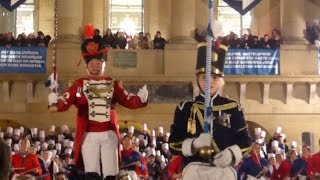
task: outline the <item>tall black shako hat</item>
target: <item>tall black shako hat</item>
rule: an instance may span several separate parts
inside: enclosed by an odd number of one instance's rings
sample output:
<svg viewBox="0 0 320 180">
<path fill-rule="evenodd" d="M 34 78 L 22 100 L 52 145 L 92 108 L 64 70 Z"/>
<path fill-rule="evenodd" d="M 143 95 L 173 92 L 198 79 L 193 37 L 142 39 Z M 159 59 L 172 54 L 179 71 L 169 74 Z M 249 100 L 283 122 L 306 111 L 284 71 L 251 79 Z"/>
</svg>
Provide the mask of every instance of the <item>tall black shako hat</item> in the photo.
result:
<svg viewBox="0 0 320 180">
<path fill-rule="evenodd" d="M 103 61 L 107 60 L 106 59 L 106 54 L 107 48 L 104 43 L 100 42 L 97 40 L 93 38 L 94 34 L 94 28 L 92 24 L 86 24 L 85 27 L 84 35 L 85 39 L 81 46 L 81 49 L 82 55 L 86 64 L 93 59 L 97 59 Z"/>
<path fill-rule="evenodd" d="M 211 72 L 221 77 L 224 76 L 224 72 L 225 56 L 228 49 L 227 46 L 224 45 L 219 42 L 216 42 L 213 46 L 212 50 L 211 63 Z M 202 42 L 198 44 L 197 64 L 196 67 L 196 74 L 198 74 L 205 73 L 206 67 L 206 56 L 207 46 L 207 42 Z"/>
</svg>

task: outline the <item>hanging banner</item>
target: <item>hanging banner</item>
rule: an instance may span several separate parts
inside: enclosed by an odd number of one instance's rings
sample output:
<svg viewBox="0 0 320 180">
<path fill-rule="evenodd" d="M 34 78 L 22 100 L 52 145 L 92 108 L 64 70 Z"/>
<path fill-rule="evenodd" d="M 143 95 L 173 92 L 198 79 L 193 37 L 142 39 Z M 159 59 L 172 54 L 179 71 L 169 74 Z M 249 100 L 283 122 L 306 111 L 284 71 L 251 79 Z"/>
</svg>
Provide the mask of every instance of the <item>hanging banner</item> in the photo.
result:
<svg viewBox="0 0 320 180">
<path fill-rule="evenodd" d="M 0 73 L 46 73 L 46 66 L 47 48 L 43 47 L 14 47 L 8 48 L 4 47 L 0 47 Z"/>
<path fill-rule="evenodd" d="M 320 49 L 318 49 L 318 73 L 320 76 Z"/>
<path fill-rule="evenodd" d="M 262 1 L 260 0 L 222 0 L 225 2 L 231 7 L 237 11 L 242 15 L 244 15 L 259 3 Z"/>
<path fill-rule="evenodd" d="M 18 7 L 26 1 L 27 0 L 0 0 L 0 4 L 5 8 L 10 11 L 12 11 Z"/>
<path fill-rule="evenodd" d="M 224 73 L 230 75 L 279 75 L 279 49 L 275 50 L 257 49 L 229 49 L 226 56 L 225 61 Z"/>
</svg>

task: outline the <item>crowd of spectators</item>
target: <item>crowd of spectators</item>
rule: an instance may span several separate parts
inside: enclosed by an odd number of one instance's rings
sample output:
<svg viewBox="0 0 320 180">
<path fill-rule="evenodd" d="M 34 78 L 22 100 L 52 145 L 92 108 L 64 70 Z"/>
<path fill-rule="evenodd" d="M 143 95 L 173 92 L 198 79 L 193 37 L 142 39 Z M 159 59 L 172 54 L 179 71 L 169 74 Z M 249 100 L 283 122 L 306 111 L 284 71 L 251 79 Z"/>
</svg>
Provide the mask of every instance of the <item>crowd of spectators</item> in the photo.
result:
<svg viewBox="0 0 320 180">
<path fill-rule="evenodd" d="M 317 19 L 314 20 L 305 22 L 307 23 L 306 24 L 305 37 L 310 44 L 312 44 L 316 45 L 317 48 L 320 48 L 320 27 L 319 20 Z"/>
<path fill-rule="evenodd" d="M 140 32 L 139 34 L 135 35 L 127 35 L 123 30 L 119 30 L 117 33 L 113 34 L 110 28 L 108 28 L 103 36 L 101 34 L 100 36 L 100 31 L 99 29 L 95 29 L 95 33 L 94 38 L 95 39 L 101 42 L 105 43 L 106 46 L 115 49 L 164 49 L 165 45 L 168 42 L 162 37 L 161 36 L 161 32 L 157 30 L 156 34 L 153 39 L 150 33 L 146 33 Z"/>
<path fill-rule="evenodd" d="M 24 33 L 19 34 L 16 38 L 14 36 L 12 32 L 8 32 L 3 34 L 0 34 L 0 47 L 2 46 L 7 47 L 11 47 L 15 46 L 22 47 L 30 47 L 34 46 L 43 47 L 48 47 L 48 43 L 50 42 L 51 38 L 51 36 L 49 35 L 43 35 L 45 34 L 41 31 L 38 31 L 37 36 L 36 36 L 32 33 L 31 33 L 27 35 Z"/>
<path fill-rule="evenodd" d="M 120 170 L 119 177 L 130 175 L 130 172 L 135 172 L 134 177 L 144 180 L 157 180 L 178 179 L 181 177 L 182 169 L 181 157 L 170 153 L 168 141 L 170 136 L 169 132 L 165 133 L 162 126 L 150 131 L 145 123 L 142 130 L 135 130 L 135 126 L 129 126 L 125 129 L 120 129 L 122 162 L 120 165 Z M 53 126 L 46 132 L 37 128 L 27 128 L 23 127 L 17 128 L 7 127 L 5 131 L 0 132 L 0 136 L 12 150 L 12 157 L 16 154 L 21 154 L 21 140 L 28 139 L 31 145 L 28 152 L 38 156 L 41 172 L 38 176 L 44 177 L 65 177 L 61 179 L 80 179 L 83 174 L 73 163 L 73 154 L 74 134 L 65 124 L 58 130 Z M 263 176 L 272 179 L 282 179 L 286 177 L 293 177 L 298 174 L 303 176 L 310 177 L 320 173 L 320 162 L 319 153 L 312 155 L 308 146 L 299 146 L 296 141 L 292 141 L 289 145 L 286 141 L 286 136 L 283 132 L 281 127 L 278 126 L 272 138 L 266 140 L 266 132 L 259 128 L 254 128 L 253 147 L 258 147 L 253 149 L 249 156 L 244 157 L 244 160 L 253 156 L 259 156 L 261 163 L 256 167 L 263 167 Z M 237 167 L 239 180 L 250 175 L 255 176 L 250 169 L 255 167 L 252 164 L 249 169 L 242 163 Z M 263 165 L 262 160 L 268 163 Z"/>
<path fill-rule="evenodd" d="M 216 41 L 218 41 L 228 46 L 229 48 L 234 49 L 276 49 L 280 48 L 281 40 L 281 35 L 279 30 L 275 29 L 272 32 L 271 37 L 267 34 L 266 34 L 262 37 L 258 38 L 260 37 L 250 34 L 245 34 L 240 38 L 239 39 L 238 35 L 233 32 L 232 32 L 228 35 L 223 37 L 221 36 L 217 37 Z M 206 36 L 206 32 L 202 32 L 197 29 L 195 31 L 195 39 L 199 42 L 201 42 L 206 41 L 204 37 Z"/>
</svg>

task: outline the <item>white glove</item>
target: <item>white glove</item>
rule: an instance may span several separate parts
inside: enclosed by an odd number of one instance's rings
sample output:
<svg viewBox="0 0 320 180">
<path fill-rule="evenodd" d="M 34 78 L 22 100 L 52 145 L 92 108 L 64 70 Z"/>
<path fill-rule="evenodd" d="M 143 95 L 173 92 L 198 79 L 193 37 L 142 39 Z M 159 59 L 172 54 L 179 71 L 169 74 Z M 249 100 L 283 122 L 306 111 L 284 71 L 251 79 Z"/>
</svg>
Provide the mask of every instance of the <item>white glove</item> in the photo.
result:
<svg viewBox="0 0 320 180">
<path fill-rule="evenodd" d="M 196 138 L 193 142 L 193 147 L 197 149 L 204 147 L 209 147 L 211 146 L 212 138 L 210 134 L 208 133 L 201 133 L 198 138 Z"/>
<path fill-rule="evenodd" d="M 147 102 L 148 94 L 147 86 L 145 85 L 141 88 L 140 88 L 137 94 L 140 98 L 142 103 L 146 103 Z"/>
<path fill-rule="evenodd" d="M 53 106 L 52 105 L 57 103 L 58 101 L 58 95 L 56 93 L 52 92 L 48 95 L 48 100 L 49 106 Z"/>
<path fill-rule="evenodd" d="M 224 168 L 230 166 L 232 162 L 232 157 L 233 155 L 230 149 L 226 148 L 226 149 L 222 151 L 214 156 L 214 160 L 213 163 L 218 167 Z"/>
</svg>

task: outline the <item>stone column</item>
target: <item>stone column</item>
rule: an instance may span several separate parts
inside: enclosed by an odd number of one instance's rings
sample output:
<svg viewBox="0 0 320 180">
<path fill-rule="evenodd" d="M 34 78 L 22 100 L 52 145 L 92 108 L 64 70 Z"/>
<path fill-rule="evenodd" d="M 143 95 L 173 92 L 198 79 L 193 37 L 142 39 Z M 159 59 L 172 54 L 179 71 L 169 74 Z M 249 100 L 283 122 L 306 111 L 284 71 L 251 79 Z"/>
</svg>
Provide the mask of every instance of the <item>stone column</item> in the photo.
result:
<svg viewBox="0 0 320 180">
<path fill-rule="evenodd" d="M 84 67 L 80 49 L 83 33 L 83 0 L 58 0 L 58 35 L 56 45 L 56 59 L 57 65 L 58 81 L 66 77 L 73 76 L 80 76 L 86 73 Z M 48 62 L 48 66 L 52 64 L 49 57 Z M 77 65 L 81 62 L 80 66 Z"/>
<path fill-rule="evenodd" d="M 304 34 L 303 32 L 306 26 L 305 14 L 304 1 L 298 0 L 281 0 L 281 33 L 285 44 L 301 44 L 306 42 L 304 38 Z"/>
<path fill-rule="evenodd" d="M 104 15 L 105 1 L 103 0 L 94 1 L 90 0 L 83 0 L 83 25 L 89 23 L 93 24 L 95 28 L 100 30 L 100 35 L 103 36 L 103 31 L 106 30 L 106 27 L 104 27 Z"/>
<path fill-rule="evenodd" d="M 170 31 L 171 36 L 169 37 L 171 37 L 169 42 L 175 44 L 191 44 L 195 43 L 195 41 L 193 37 L 193 32 L 195 28 L 195 1 L 193 0 L 174 0 L 172 1 L 171 2 L 171 33 Z"/>
<path fill-rule="evenodd" d="M 61 42 L 72 42 L 79 43 L 81 42 L 83 18 L 83 0 L 58 0 L 58 41 Z"/>
</svg>

